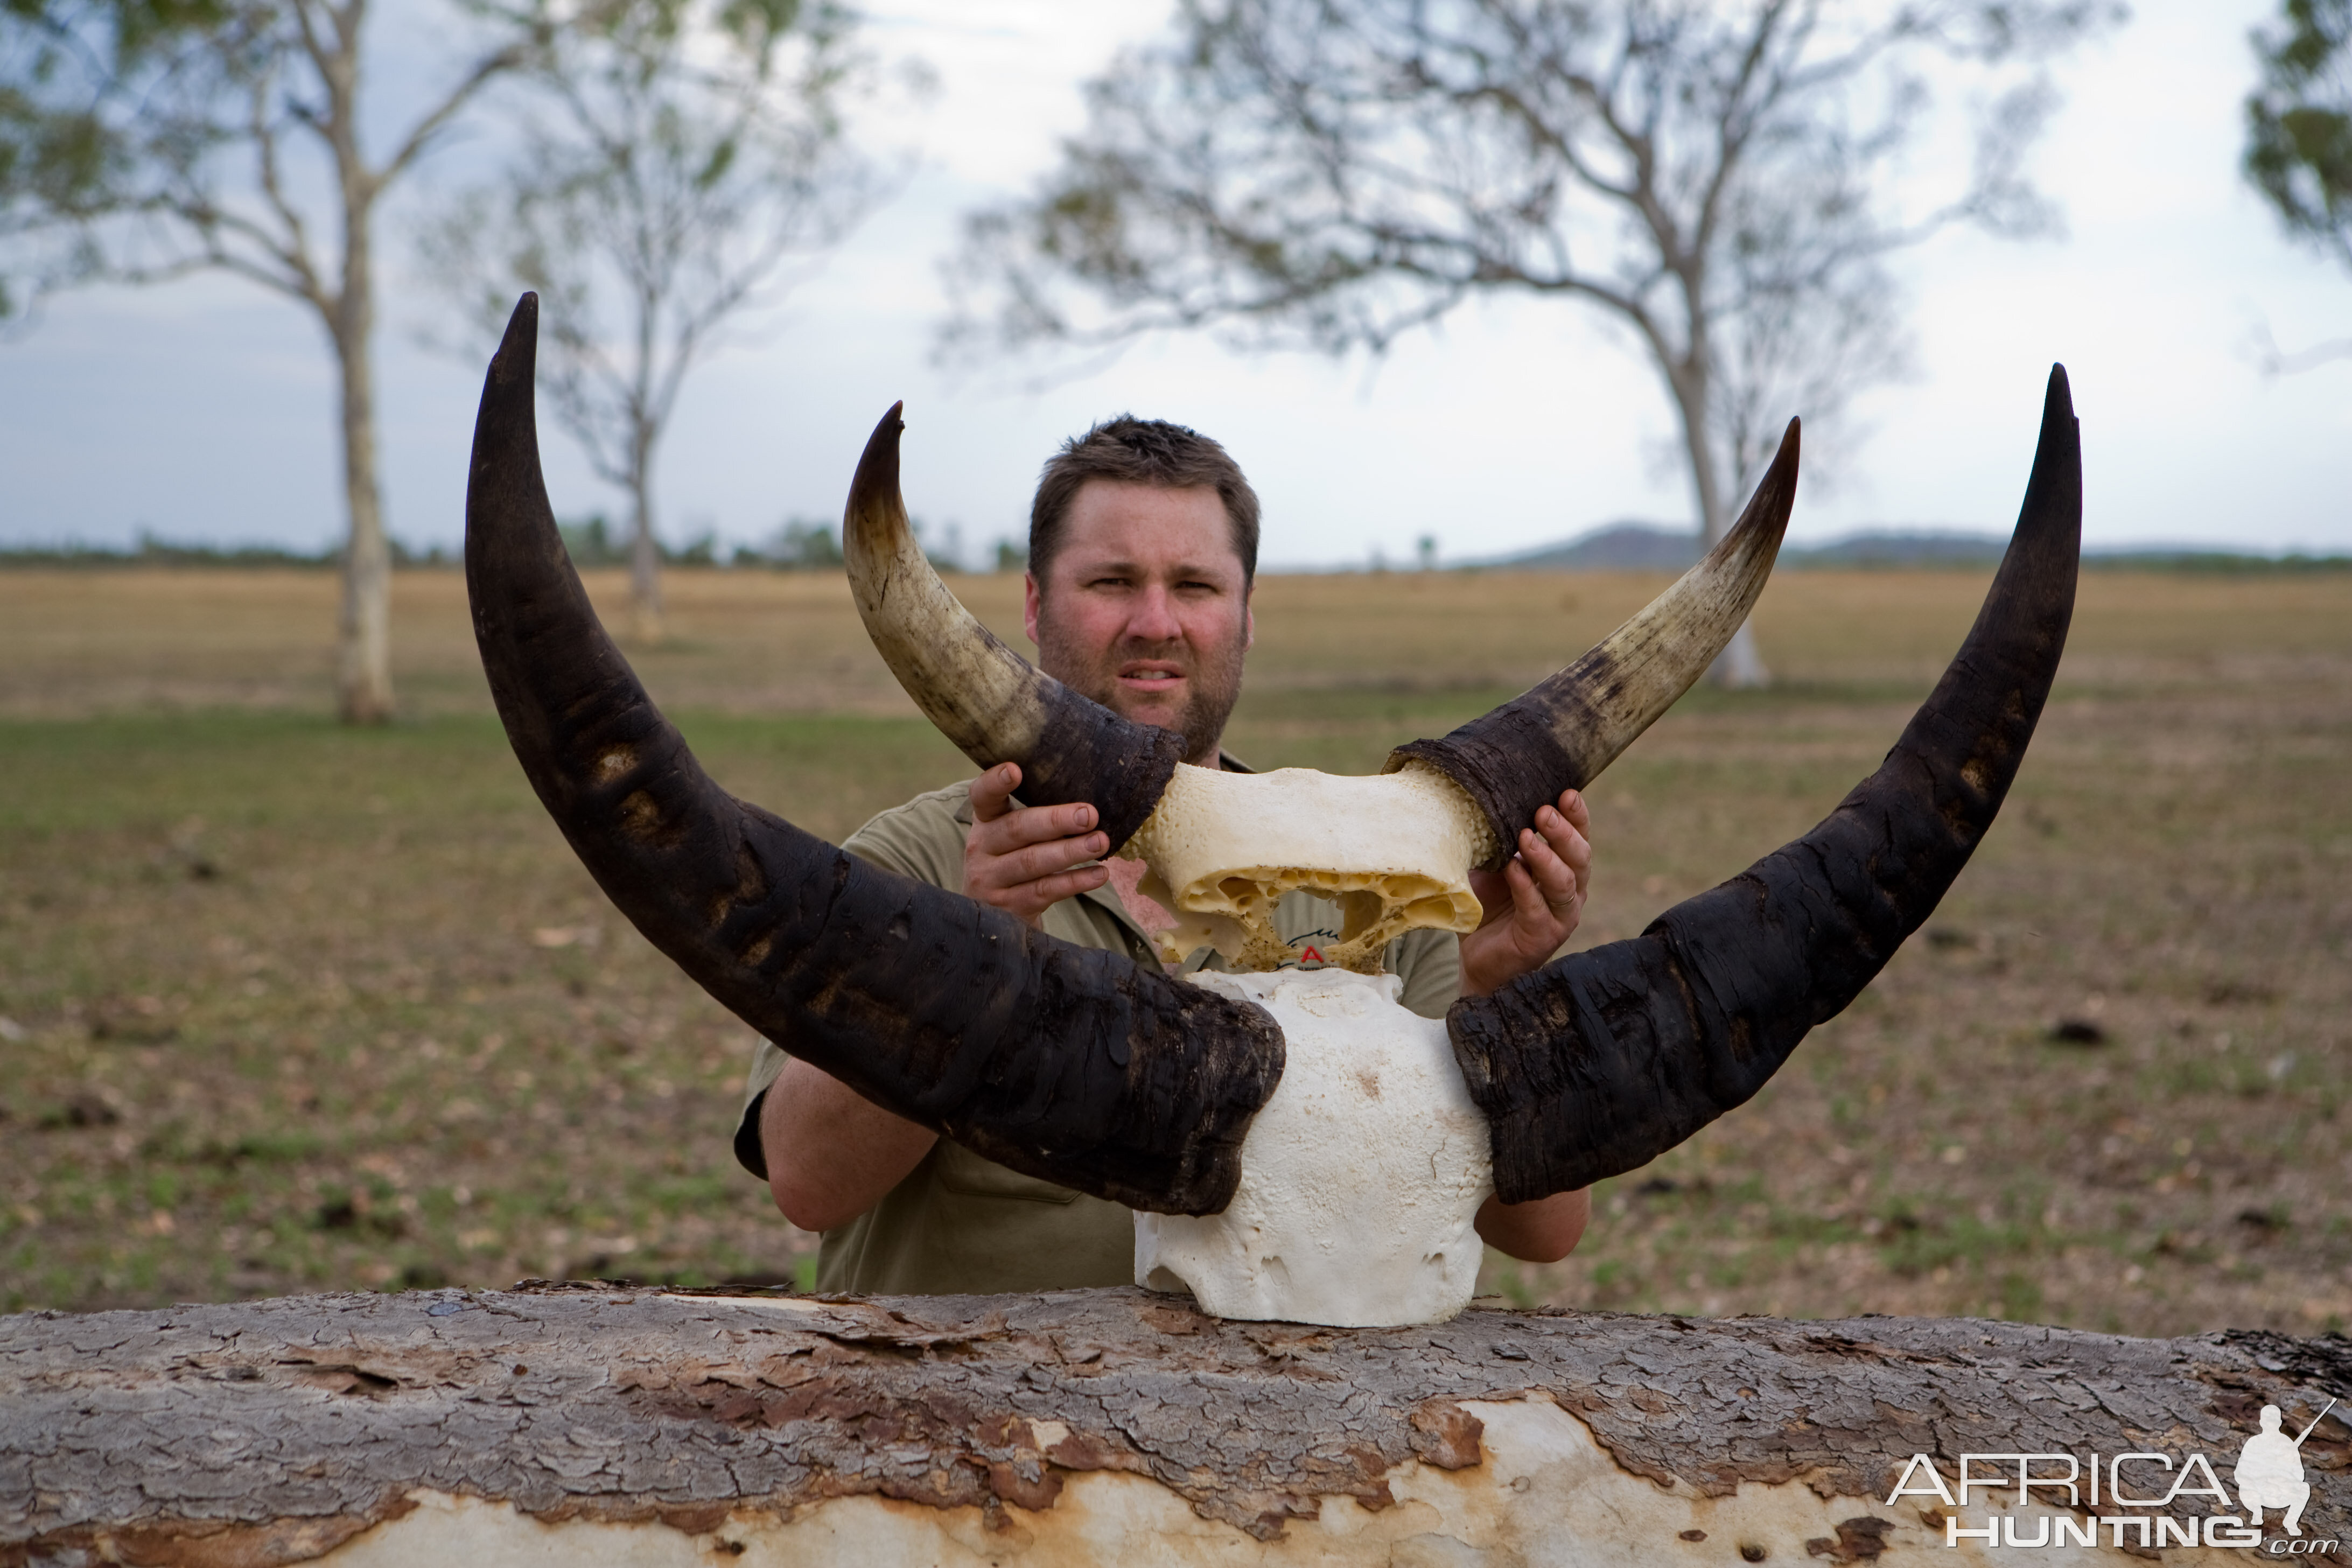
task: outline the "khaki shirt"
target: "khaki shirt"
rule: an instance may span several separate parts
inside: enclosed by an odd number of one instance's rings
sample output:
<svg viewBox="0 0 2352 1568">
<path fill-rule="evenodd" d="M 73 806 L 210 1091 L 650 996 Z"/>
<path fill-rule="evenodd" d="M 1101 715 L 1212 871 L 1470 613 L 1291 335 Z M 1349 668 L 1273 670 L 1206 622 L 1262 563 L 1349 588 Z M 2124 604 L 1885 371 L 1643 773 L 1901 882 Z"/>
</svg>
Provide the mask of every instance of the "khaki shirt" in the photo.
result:
<svg viewBox="0 0 2352 1568">
<path fill-rule="evenodd" d="M 871 1211 L 823 1234 L 815 1284 L 820 1290 L 897 1294 L 1000 1293 L 1133 1283 L 1132 1212 L 1118 1205 L 1013 1172 L 943 1138 Z M 966 786 L 960 782 L 877 816 L 845 841 L 843 847 L 877 866 L 952 890 L 962 887 L 963 850 L 973 820 Z M 1420 929 L 1397 939 L 1386 952 L 1387 967 L 1403 980 L 1403 1004 L 1426 1017 L 1443 1017 L 1459 991 L 1458 941 L 1451 932 Z M 1052 905 L 1042 921 L 1046 933 L 1081 946 L 1124 952 L 1141 964 L 1159 962 L 1146 935 L 1108 885 Z M 766 1174 L 758 1126 L 762 1099 L 788 1058 L 773 1043 L 762 1042 L 757 1052 L 735 1141 L 739 1160 L 757 1176 Z M 1341 915 L 1331 900 L 1294 890 L 1276 906 L 1276 929 L 1295 949 L 1336 937 Z M 1182 970 L 1229 967 L 1212 948 L 1190 954 Z"/>
</svg>

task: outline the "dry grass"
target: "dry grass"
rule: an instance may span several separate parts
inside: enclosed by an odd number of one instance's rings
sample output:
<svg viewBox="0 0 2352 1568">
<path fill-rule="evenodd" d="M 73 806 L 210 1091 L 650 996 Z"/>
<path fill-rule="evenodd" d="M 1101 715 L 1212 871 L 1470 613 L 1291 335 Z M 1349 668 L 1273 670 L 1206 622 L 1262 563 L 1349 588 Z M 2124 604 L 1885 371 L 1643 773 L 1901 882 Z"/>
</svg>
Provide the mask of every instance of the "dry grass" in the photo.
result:
<svg viewBox="0 0 2352 1568">
<path fill-rule="evenodd" d="M 0 574 L 0 1307 L 96 1307 L 317 1288 L 602 1272 L 699 1280 L 792 1275 L 811 1240 L 783 1226 L 725 1149 L 749 1037 L 608 910 L 524 788 L 488 711 L 453 574 L 404 574 L 396 602 L 406 721 L 383 733 L 341 731 L 325 719 L 333 584 L 324 574 Z M 1846 1015 L 1818 1031 L 1761 1097 L 1652 1167 L 1606 1184 L 1591 1239 L 1567 1265 L 1491 1269 L 1493 1287 L 1529 1299 L 1692 1312 L 1958 1311 L 2165 1334 L 2237 1323 L 2311 1332 L 2352 1320 L 2352 1158 L 2345 1109 L 2352 964 L 2352 577 L 2088 577 L 2061 686 L 2004 818 L 1933 922 Z M 1617 937 L 1809 826 L 1874 763 L 1974 616 L 1981 574 L 1817 574 L 1777 581 L 1758 616 L 1782 688 L 1759 699 L 1689 699 L 1593 789 L 1600 868 L 1583 942 Z M 1235 749 L 1256 763 L 1368 770 L 1399 740 L 1447 728 L 1591 642 L 1662 584 L 1653 577 L 1269 578 Z M 672 577 L 675 644 L 638 658 L 651 686 L 730 785 L 829 835 L 959 769 L 866 649 L 839 580 L 704 574 Z M 1017 583 L 982 577 L 957 585 L 1001 634 L 1018 636 Z M 2095 1026 L 2103 1044 L 2053 1042 L 2061 1019 Z"/>
</svg>

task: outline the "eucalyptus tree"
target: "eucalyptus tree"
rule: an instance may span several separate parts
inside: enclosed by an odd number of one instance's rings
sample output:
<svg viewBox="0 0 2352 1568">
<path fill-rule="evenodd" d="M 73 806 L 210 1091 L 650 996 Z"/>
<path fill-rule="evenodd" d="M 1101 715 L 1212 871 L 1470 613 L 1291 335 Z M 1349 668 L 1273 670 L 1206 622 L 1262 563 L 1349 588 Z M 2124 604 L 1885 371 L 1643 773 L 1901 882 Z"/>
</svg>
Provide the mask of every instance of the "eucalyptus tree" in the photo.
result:
<svg viewBox="0 0 2352 1568">
<path fill-rule="evenodd" d="M 688 375 L 743 311 L 772 300 L 868 210 L 881 184 L 876 165 L 851 143 L 842 115 L 877 85 L 878 72 L 855 48 L 851 16 L 825 0 L 651 0 L 554 37 L 518 80 L 526 102 L 510 158 L 493 178 L 461 193 L 425 234 L 424 271 L 459 302 L 480 343 L 494 344 L 520 290 L 538 291 L 547 329 L 541 363 L 548 400 L 598 475 L 628 496 L 634 630 L 640 640 L 658 640 L 663 631 L 655 478 L 660 443 Z"/>
<path fill-rule="evenodd" d="M 1377 351 L 1475 297 L 1513 292 L 1589 303 L 1629 331 L 1665 384 L 1704 538 L 1723 537 L 1732 487 L 1761 466 L 1785 417 L 1801 411 L 1817 432 L 1856 389 L 1901 369 L 1906 353 L 1887 253 L 1955 221 L 2023 235 L 2053 222 L 2022 175 L 2022 160 L 2054 98 L 2039 64 L 2114 13 L 2100 0 L 1181 0 L 1172 35 L 1123 57 L 1089 87 L 1089 121 L 1033 196 L 973 216 L 957 269 L 967 295 L 949 341 L 964 353 L 1053 343 L 1100 347 L 1151 330 L 1208 328 L 1242 345 Z M 1906 161 L 1931 125 L 1926 68 L 1965 68 L 1981 90 L 1972 171 L 1931 187 Z M 1744 629 L 1715 669 L 1729 684 L 1761 684 L 1767 672 Z"/>
<path fill-rule="evenodd" d="M 347 722 L 384 722 L 394 710 L 390 661 L 390 553 L 379 478 L 373 348 L 377 320 L 376 232 L 386 198 L 495 80 L 520 67 L 569 21 L 542 0 L 471 0 L 434 18 L 421 7 L 402 15 L 404 78 L 420 52 L 436 64 L 388 116 L 371 101 L 387 48 L 387 24 L 366 0 L 8 0 L 0 24 L 0 228 L 21 310 L 30 290 L 93 279 L 152 282 L 210 268 L 245 279 L 301 306 L 321 325 L 335 361 L 346 523 L 336 679 L 339 710 Z"/>
<path fill-rule="evenodd" d="M 2248 137 L 2243 163 L 2246 175 L 2274 208 L 2291 237 L 2315 247 L 2352 269 L 2352 0 L 2283 0 L 2279 27 L 2257 31 L 2252 40 L 2262 71 L 2262 82 L 2247 101 Z M 2352 353 L 2352 338 L 2317 345 L 2298 354 L 2274 357 L 2276 369 L 2299 369 Z"/>
</svg>

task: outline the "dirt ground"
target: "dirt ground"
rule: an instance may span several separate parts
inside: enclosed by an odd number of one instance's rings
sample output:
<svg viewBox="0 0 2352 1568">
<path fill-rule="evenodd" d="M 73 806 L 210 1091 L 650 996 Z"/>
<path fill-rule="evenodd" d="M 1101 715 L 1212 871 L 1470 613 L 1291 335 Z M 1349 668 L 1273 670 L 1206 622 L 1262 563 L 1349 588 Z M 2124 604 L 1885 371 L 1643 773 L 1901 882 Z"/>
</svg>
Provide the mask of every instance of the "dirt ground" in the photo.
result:
<svg viewBox="0 0 2352 1568">
<path fill-rule="evenodd" d="M 404 573 L 394 596 L 404 721 L 380 732 L 338 729 L 327 693 L 334 583 L 320 573 L 0 573 L 0 1309 L 104 1307 L 331 1289 L 599 1273 L 693 1282 L 796 1278 L 814 1240 L 786 1226 L 727 1152 L 751 1037 L 613 915 L 531 799 L 489 713 L 454 573 Z M 1935 919 L 1848 1013 L 1817 1031 L 1763 1094 L 1654 1165 L 1603 1184 L 1589 1240 L 1561 1266 L 1489 1265 L 1488 1288 L 1519 1300 L 1706 1314 L 1967 1313 L 2164 1335 L 2237 1324 L 2316 1333 L 2352 1321 L 2352 574 L 2215 577 L 2090 574 L 2058 690 L 2001 821 Z M 1757 612 L 1773 692 L 1688 698 L 1592 789 L 1599 870 L 1580 945 L 1618 938 L 1811 826 L 1881 756 L 1974 616 L 1983 573 L 1786 574 Z M 1229 741 L 1252 763 L 1370 771 L 1396 742 L 1445 730 L 1565 661 L 1664 585 L 1656 576 L 1402 574 L 1265 579 L 1248 691 Z M 829 836 L 964 769 L 889 683 L 835 578 L 683 572 L 671 576 L 673 642 L 634 655 L 649 685 L 730 787 Z M 1018 647 L 1018 580 L 964 577 L 957 588 Z"/>
</svg>

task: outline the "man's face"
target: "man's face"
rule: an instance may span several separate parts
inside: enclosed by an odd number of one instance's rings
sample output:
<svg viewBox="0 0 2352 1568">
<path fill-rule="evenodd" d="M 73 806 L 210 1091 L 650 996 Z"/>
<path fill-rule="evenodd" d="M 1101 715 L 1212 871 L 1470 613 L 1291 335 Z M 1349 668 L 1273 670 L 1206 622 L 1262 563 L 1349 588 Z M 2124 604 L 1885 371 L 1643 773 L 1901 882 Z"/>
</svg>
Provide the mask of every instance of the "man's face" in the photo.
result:
<svg viewBox="0 0 2352 1568">
<path fill-rule="evenodd" d="M 1183 733 L 1188 761 L 1205 765 L 1216 760 L 1218 738 L 1239 694 L 1244 654 L 1255 635 L 1242 565 L 1223 505 L 1213 488 L 1168 489 L 1097 479 L 1084 484 L 1075 498 L 1044 583 L 1032 574 L 1027 582 L 1025 626 L 1045 673 L 1132 721 Z"/>
</svg>

